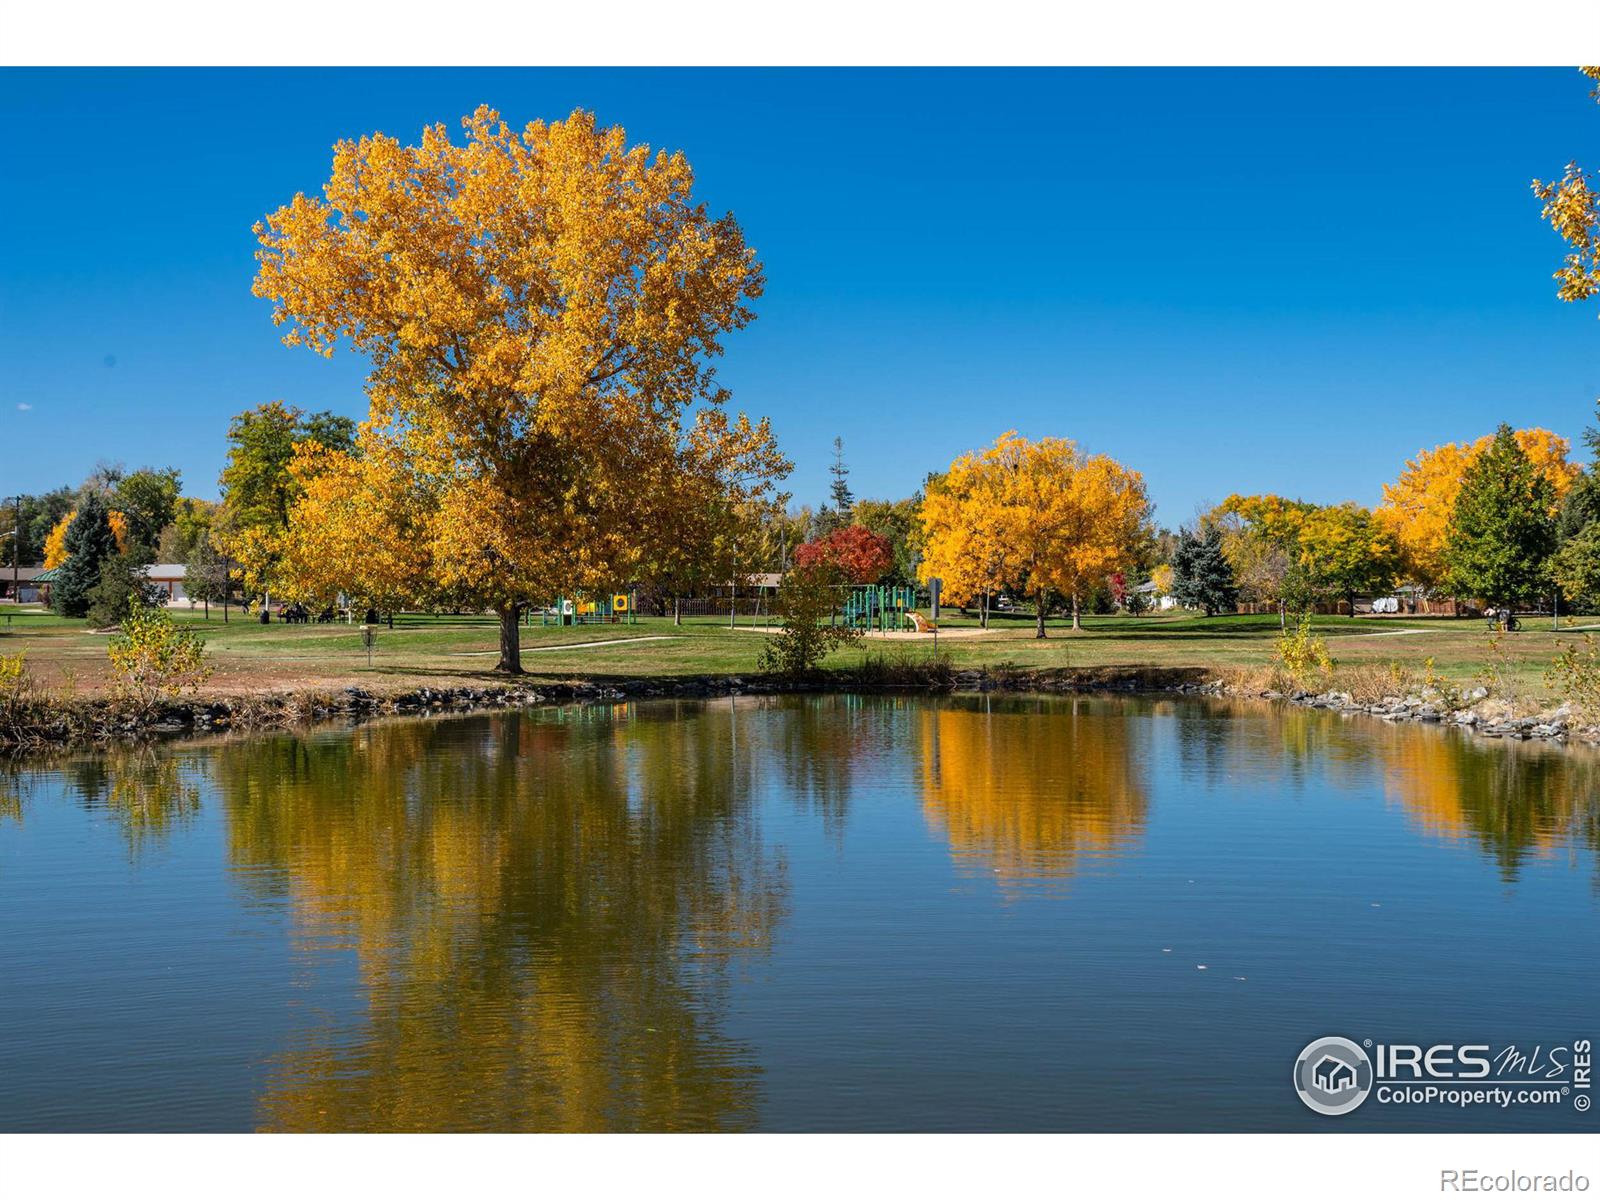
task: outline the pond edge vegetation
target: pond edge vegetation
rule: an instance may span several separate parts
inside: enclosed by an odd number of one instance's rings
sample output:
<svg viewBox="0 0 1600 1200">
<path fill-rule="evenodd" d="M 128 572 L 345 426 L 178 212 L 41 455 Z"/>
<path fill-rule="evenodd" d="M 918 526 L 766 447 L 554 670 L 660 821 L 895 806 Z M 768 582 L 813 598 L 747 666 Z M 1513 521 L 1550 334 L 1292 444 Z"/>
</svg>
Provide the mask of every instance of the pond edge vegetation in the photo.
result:
<svg viewBox="0 0 1600 1200">
<path fill-rule="evenodd" d="M 872 654 L 856 666 L 799 672 L 586 678 L 446 687 L 373 688 L 362 686 L 304 688 L 262 694 L 149 698 L 72 696 L 34 687 L 16 658 L 0 661 L 0 721 L 0 753 L 16 754 L 175 739 L 221 733 L 301 729 L 328 722 L 358 723 L 376 717 L 445 715 L 573 703 L 805 693 L 1039 694 L 1195 696 L 1255 700 L 1371 716 L 1389 722 L 1404 721 L 1451 726 L 1486 737 L 1600 744 L 1600 724 L 1590 724 L 1568 704 L 1536 716 L 1523 716 L 1485 687 L 1454 689 L 1394 664 L 1331 673 L 1316 690 L 1281 667 L 1221 669 L 1189 666 L 1104 666 L 1029 668 L 1006 664 L 957 669 L 948 655 Z"/>
</svg>

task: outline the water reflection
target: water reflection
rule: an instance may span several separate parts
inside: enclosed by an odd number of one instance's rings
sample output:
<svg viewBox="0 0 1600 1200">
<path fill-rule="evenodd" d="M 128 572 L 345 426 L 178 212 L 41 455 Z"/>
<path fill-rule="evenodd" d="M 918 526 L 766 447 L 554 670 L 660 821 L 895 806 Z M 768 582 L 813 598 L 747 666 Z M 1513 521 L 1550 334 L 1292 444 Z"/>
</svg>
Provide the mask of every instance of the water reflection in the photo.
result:
<svg viewBox="0 0 1600 1200">
<path fill-rule="evenodd" d="M 1546 858 L 1571 844 L 1584 844 L 1600 852 L 1600 772 L 1594 757 L 1544 745 L 1496 744 L 1445 731 L 1434 731 L 1432 736 L 1418 736 L 1419 731 L 1389 728 L 1372 737 L 1379 744 L 1386 794 L 1402 803 L 1416 825 L 1431 836 L 1473 841 L 1494 858 L 1504 879 L 1513 880 L 1530 857 Z"/>
<path fill-rule="evenodd" d="M 1292 979 L 1306 966 L 1292 954 L 1373 959 L 1365 926 L 1340 927 L 1341 944 L 1304 936 L 1292 882 L 1320 868 L 1320 841 L 1332 828 L 1385 841 L 1383 864 L 1352 860 L 1349 872 L 1399 870 L 1470 904 L 1583 847 L 1600 853 L 1600 767 L 1588 752 L 1474 741 L 1451 731 L 1344 718 L 1324 712 L 1178 700 L 809 697 L 631 704 L 435 720 L 0 765 L 0 906 L 18 845 L 50 862 L 36 876 L 81 902 L 102 879 L 171 887 L 178 901 L 141 922 L 137 912 L 106 915 L 111 938 L 140 934 L 123 969 L 169 1000 L 167 973 L 150 985 L 146 965 L 166 963 L 186 885 L 208 905 L 245 901 L 224 919 L 242 928 L 262 915 L 293 976 L 293 1000 L 263 1003 L 281 1022 L 253 1048 L 245 1102 L 254 1124 L 273 1130 L 740 1130 L 772 1125 L 774 1046 L 798 1036 L 846 1040 L 892 999 L 921 1031 L 909 1047 L 903 1024 L 885 1021 L 876 1069 L 912 1075 L 926 1063 L 925 1048 L 976 1036 L 959 1020 L 1005 997 L 1037 988 L 1068 1033 L 1137 1002 L 1153 1023 L 1193 1017 L 1172 981 L 1129 976 L 1129 943 L 1184 927 L 1148 858 L 1179 880 L 1191 852 L 1227 866 L 1227 888 L 1184 892 L 1219 953 Z M 35 915 L 0 956 L 0 975 L 67 955 L 99 918 L 92 901 L 53 929 L 61 898 L 29 893 Z M 1497 908 L 1484 936 L 1529 939 L 1537 922 L 1570 922 L 1591 911 L 1544 887 L 1521 889 L 1531 911 L 1516 925 Z M 1416 912 L 1405 930 L 1371 928 L 1385 949 L 1437 945 L 1455 931 Z M 47 1022 L 82 1009 L 42 986 L 15 1005 Z M 1481 965 L 1467 962 L 1450 986 L 1470 998 L 1484 985 Z M 96 994 L 117 995 L 116 962 L 94 962 Z M 996 879 L 1000 893 L 949 887 L 952 863 L 961 876 Z M 1043 886 L 1050 904 L 1006 905 L 1012 891 Z M 227 1006 L 245 986 L 221 977 L 204 983 Z M 273 954 L 247 947 L 235 958 L 283 974 Z M 100 854 L 79 827 L 85 820 L 124 853 Z M 1071 1095 L 1040 1066 L 1042 1103 Z M 1073 953 L 1056 962 L 1048 949 L 1070 925 Z M 1033 1030 L 1039 1010 L 1020 1005 L 1009 1019 Z M 814 1049 L 800 1048 L 787 1061 L 803 1077 Z M 999 901 L 1012 925 L 991 924 L 985 904 Z M 872 1003 L 830 1009 L 857 987 Z M 29 1086 L 48 1095 L 54 1076 L 43 1069 Z M 1472 848 L 1470 857 L 1440 853 L 1442 840 Z M 930 1065 L 925 1087 L 955 1086 Z M 171 845 L 171 863 L 141 852 Z M 1059 1062 L 1070 1084 L 1081 1060 Z"/>
<path fill-rule="evenodd" d="M 464 721 L 370 727 L 345 738 L 239 743 L 216 754 L 213 767 L 227 811 L 230 854 L 252 885 L 283 890 L 293 906 L 296 930 L 309 951 L 349 945 L 357 955 L 367 1009 L 356 1033 L 335 1024 L 305 1030 L 275 1065 L 261 1106 L 262 1124 L 271 1129 L 738 1129 L 753 1122 L 755 1074 L 747 1050 L 718 1033 L 729 958 L 764 950 L 784 907 L 783 864 L 757 840 L 747 807 L 749 763 L 730 753 L 728 722 L 690 715 L 691 737 L 668 715 L 607 725 L 599 737 L 572 718 L 500 716 Z"/>
<path fill-rule="evenodd" d="M 1148 727 L 1093 701 L 1057 702 L 986 698 L 967 705 L 959 702 L 920 709 L 917 731 L 921 761 L 922 804 L 927 821 L 948 838 L 953 856 L 964 867 L 992 872 L 1005 884 L 1070 877 L 1085 858 L 1117 856 L 1142 832 L 1148 805 L 1143 763 L 1135 744 Z"/>
</svg>

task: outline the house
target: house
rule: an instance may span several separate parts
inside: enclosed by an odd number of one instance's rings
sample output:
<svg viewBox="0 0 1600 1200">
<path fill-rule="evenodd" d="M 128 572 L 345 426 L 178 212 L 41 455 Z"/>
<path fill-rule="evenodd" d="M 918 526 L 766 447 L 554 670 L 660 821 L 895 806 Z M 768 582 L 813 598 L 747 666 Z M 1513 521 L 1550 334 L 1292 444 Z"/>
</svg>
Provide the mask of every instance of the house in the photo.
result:
<svg viewBox="0 0 1600 1200">
<path fill-rule="evenodd" d="M 1317 1085 L 1327 1092 L 1335 1094 L 1355 1087 L 1357 1082 L 1354 1067 L 1330 1055 L 1325 1055 L 1316 1065 L 1313 1071 L 1313 1077 Z"/>
<path fill-rule="evenodd" d="M 165 603 L 169 606 L 189 599 L 183 585 L 186 575 L 185 564 L 158 563 L 147 568 L 145 573 L 149 583 L 165 594 Z M 193 608 L 193 601 L 188 606 Z"/>
<path fill-rule="evenodd" d="M 1139 585 L 1133 589 L 1134 593 L 1143 597 L 1148 608 L 1155 611 L 1168 611 L 1179 607 L 1176 599 L 1170 595 L 1160 592 L 1154 580 Z"/>
<path fill-rule="evenodd" d="M 0 567 L 0 602 L 25 603 L 48 603 L 49 583 L 55 572 L 39 566 Z"/>
<path fill-rule="evenodd" d="M 0 568 L 0 602 L 49 605 L 51 587 L 61 568 L 19 567 L 15 568 Z M 189 600 L 183 586 L 186 573 L 185 564 L 152 564 L 145 571 L 147 579 L 161 593 L 164 603 L 169 607 Z"/>
</svg>

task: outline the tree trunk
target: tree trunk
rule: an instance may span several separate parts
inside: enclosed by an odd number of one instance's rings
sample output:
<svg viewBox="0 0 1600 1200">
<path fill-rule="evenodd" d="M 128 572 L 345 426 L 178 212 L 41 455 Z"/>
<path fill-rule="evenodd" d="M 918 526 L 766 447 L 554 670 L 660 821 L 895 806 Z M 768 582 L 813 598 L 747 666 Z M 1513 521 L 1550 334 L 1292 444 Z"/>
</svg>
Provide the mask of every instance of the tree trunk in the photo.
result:
<svg viewBox="0 0 1600 1200">
<path fill-rule="evenodd" d="M 674 593 L 673 600 L 673 620 L 675 626 L 681 626 L 682 622 L 680 600 L 678 595 Z"/>
<path fill-rule="evenodd" d="M 500 658 L 495 670 L 502 673 L 513 674 L 523 674 L 520 658 L 520 604 L 511 603 L 500 606 L 497 610 L 500 622 Z"/>
<path fill-rule="evenodd" d="M 1046 617 L 1046 597 L 1044 592 L 1039 592 L 1036 601 L 1036 639 L 1043 639 L 1047 637 L 1045 621 Z"/>
<path fill-rule="evenodd" d="M 982 594 L 982 605 L 980 611 L 980 627 L 986 630 L 989 626 L 989 593 L 986 588 Z"/>
<path fill-rule="evenodd" d="M 1286 633 L 1286 606 L 1284 601 L 1280 598 L 1278 604 L 1278 608 L 1280 619 L 1280 633 Z"/>
<path fill-rule="evenodd" d="M 1072 628 L 1076 631 L 1081 631 L 1082 627 L 1080 618 L 1079 597 L 1075 592 L 1072 597 Z"/>
</svg>

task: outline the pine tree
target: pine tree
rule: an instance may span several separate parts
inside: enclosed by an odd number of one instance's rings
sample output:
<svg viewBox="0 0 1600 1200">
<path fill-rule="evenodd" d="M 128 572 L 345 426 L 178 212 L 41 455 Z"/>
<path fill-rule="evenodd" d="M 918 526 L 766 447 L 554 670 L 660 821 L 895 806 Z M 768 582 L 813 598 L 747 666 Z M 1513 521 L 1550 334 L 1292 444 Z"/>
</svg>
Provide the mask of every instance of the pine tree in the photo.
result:
<svg viewBox="0 0 1600 1200">
<path fill-rule="evenodd" d="M 1207 523 L 1200 527 L 1182 529 L 1173 558 L 1173 596 L 1186 608 L 1202 610 L 1207 617 L 1236 608 L 1238 592 L 1232 569 L 1223 551 L 1222 531 L 1215 523 Z"/>
<path fill-rule="evenodd" d="M 1536 468 L 1516 441 L 1509 425 L 1501 424 L 1490 447 L 1466 469 L 1455 506 L 1445 552 L 1448 586 L 1457 596 L 1481 598 L 1493 605 L 1504 606 L 1538 594 L 1548 583 L 1549 559 L 1556 545 L 1555 497 L 1552 485 Z"/>
<path fill-rule="evenodd" d="M 86 616 L 90 604 L 89 593 L 100 581 L 103 562 L 119 553 L 105 500 L 97 491 L 89 490 L 78 507 L 77 514 L 65 535 L 64 548 L 67 557 L 61 566 L 52 589 L 52 603 L 58 613 L 70 617 Z"/>
<path fill-rule="evenodd" d="M 835 437 L 834 442 L 834 462 L 829 469 L 832 479 L 829 490 L 829 503 L 821 510 L 826 514 L 829 527 L 825 533 L 853 524 L 854 497 L 848 483 L 849 468 L 844 464 L 841 437 Z"/>
</svg>

